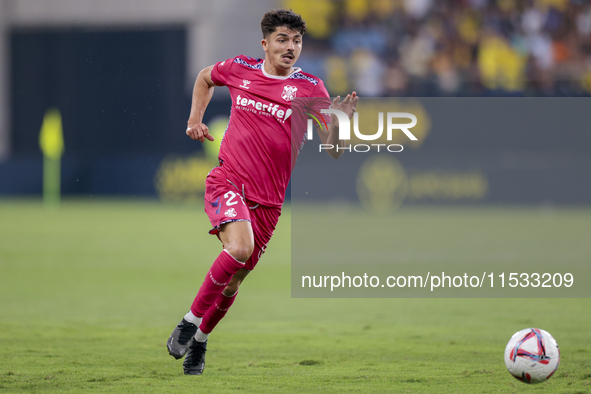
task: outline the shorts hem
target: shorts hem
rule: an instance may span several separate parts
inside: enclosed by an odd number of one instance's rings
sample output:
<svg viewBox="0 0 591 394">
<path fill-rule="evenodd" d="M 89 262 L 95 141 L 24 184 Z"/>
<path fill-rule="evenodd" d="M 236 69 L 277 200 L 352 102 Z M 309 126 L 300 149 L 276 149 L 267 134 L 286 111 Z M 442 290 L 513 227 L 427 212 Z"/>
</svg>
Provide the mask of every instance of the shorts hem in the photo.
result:
<svg viewBox="0 0 591 394">
<path fill-rule="evenodd" d="M 209 234 L 214 235 L 218 235 L 220 231 L 220 229 L 223 224 L 235 222 L 239 222 L 243 221 L 250 222 L 250 220 L 246 219 L 232 219 L 230 220 L 223 221 L 218 225 L 213 227 L 209 232 Z"/>
</svg>

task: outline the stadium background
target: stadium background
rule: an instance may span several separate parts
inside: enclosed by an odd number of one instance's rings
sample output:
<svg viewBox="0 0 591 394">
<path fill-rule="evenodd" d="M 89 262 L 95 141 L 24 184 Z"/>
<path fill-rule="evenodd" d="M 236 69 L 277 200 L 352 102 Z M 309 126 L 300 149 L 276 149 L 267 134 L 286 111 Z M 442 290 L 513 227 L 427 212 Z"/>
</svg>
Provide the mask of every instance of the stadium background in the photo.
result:
<svg viewBox="0 0 591 394">
<path fill-rule="evenodd" d="M 42 190 L 42 158 L 38 136 L 46 110 L 55 107 L 62 113 L 65 148 L 62 166 L 62 192 L 69 196 L 93 195 L 159 197 L 164 200 L 198 200 L 203 190 L 203 178 L 215 161 L 215 154 L 205 155 L 201 145 L 187 141 L 184 132 L 193 81 L 200 68 L 240 53 L 262 58 L 258 22 L 263 11 L 280 5 L 295 9 L 308 20 L 309 30 L 298 66 L 324 79 L 328 90 L 335 95 L 357 90 L 361 97 L 581 97 L 581 101 L 591 93 L 591 6 L 585 1 L 542 0 L 538 1 L 482 0 L 436 2 L 427 0 L 265 1 L 249 4 L 226 1 L 175 1 L 165 6 L 155 1 L 103 2 L 4 0 L 0 3 L 0 195 L 39 195 Z M 469 129 L 441 128 L 445 121 L 431 122 L 420 145 L 410 147 L 415 155 L 391 155 L 390 171 L 408 182 L 406 203 L 539 203 L 584 204 L 591 201 L 589 184 L 575 181 L 589 175 L 589 134 L 567 128 L 585 119 L 565 119 L 565 129 L 524 127 L 516 134 L 500 126 L 475 136 Z M 229 113 L 227 89 L 218 88 L 204 119 L 220 132 Z M 355 190 L 334 190 L 333 196 L 355 202 L 359 199 Z M 394 104 L 424 112 L 422 103 L 402 99 Z M 346 163 L 346 173 L 357 172 L 361 163 Z M 479 163 L 477 155 L 495 158 L 496 162 Z M 433 158 L 437 155 L 456 158 L 452 163 Z"/>
</svg>

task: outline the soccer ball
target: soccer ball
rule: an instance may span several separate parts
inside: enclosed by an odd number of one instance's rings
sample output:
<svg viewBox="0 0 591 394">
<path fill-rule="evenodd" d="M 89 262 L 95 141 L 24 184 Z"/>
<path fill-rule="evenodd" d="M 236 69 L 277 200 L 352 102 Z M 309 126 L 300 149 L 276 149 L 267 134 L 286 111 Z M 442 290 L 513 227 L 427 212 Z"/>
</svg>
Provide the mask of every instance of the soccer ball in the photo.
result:
<svg viewBox="0 0 591 394">
<path fill-rule="evenodd" d="M 543 382 L 550 378 L 557 370 L 560 360 L 560 351 L 556 341 L 551 334 L 544 330 L 535 328 L 526 328 L 514 334 L 509 341 L 505 349 L 504 358 L 507 369 L 515 378 L 525 383 L 538 383 Z"/>
</svg>

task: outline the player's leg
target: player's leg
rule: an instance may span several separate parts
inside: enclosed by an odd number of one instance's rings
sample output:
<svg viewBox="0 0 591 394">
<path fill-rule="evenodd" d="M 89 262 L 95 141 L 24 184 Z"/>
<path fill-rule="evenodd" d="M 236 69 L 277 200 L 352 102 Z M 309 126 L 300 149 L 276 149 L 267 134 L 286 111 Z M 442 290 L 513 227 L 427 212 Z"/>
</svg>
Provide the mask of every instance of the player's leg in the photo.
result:
<svg viewBox="0 0 591 394">
<path fill-rule="evenodd" d="M 237 272 L 232 278 L 222 293 L 216 300 L 204 316 L 195 337 L 199 341 L 205 341 L 222 318 L 224 317 L 236 298 L 240 285 L 248 273 L 253 270 L 264 252 L 267 245 L 272 235 L 280 213 L 279 209 L 260 207 L 251 211 L 252 226 L 254 234 L 254 250 L 250 257 L 247 261 L 244 268 Z M 221 240 L 226 236 L 220 233 Z"/>
<path fill-rule="evenodd" d="M 213 304 L 227 285 L 234 274 L 244 267 L 254 247 L 253 234 L 250 222 L 246 221 L 237 221 L 221 225 L 219 237 L 224 242 L 224 248 L 210 268 L 191 306 L 190 310 L 181 321 L 171 335 L 168 342 L 168 349 L 170 354 L 177 359 L 182 358 L 187 351 L 190 339 L 195 335 L 204 315 Z"/>
<path fill-rule="evenodd" d="M 186 374 L 191 374 L 200 375 L 204 369 L 206 347 L 209 334 L 215 326 L 225 315 L 227 311 L 233 302 L 241 283 L 248 272 L 253 270 L 263 253 L 272 235 L 280 213 L 280 209 L 274 208 L 259 207 L 251 211 L 251 221 L 254 234 L 254 249 L 250 257 L 246 262 L 244 269 L 239 270 L 232 278 L 224 290 L 227 295 L 234 295 L 234 297 L 225 297 L 222 292 L 218 298 L 219 302 L 225 307 L 219 308 L 225 311 L 218 311 L 216 307 L 212 306 L 205 316 L 195 337 L 190 343 L 183 366 Z M 231 240 L 226 240 L 226 234 L 220 234 L 220 239 L 224 240 L 224 245 L 229 244 Z"/>
<path fill-rule="evenodd" d="M 206 179 L 205 210 L 213 227 L 209 234 L 217 234 L 224 243 L 224 249 L 216 259 L 208 273 L 189 311 L 177 326 L 170 337 L 167 345 L 169 353 L 177 359 L 182 358 L 185 354 L 191 340 L 196 333 L 203 316 L 211 306 L 228 283 L 233 274 L 243 268 L 253 249 L 253 232 L 250 222 L 250 212 L 240 195 L 240 191 L 227 181 L 226 177 L 221 168 L 218 167 L 211 171 Z"/>
<path fill-rule="evenodd" d="M 224 247 L 222 252 L 215 261 L 207 275 L 191 307 L 191 312 L 197 317 L 202 318 L 218 297 L 229 283 L 232 276 L 245 266 L 246 262 L 252 254 L 254 247 L 254 238 L 251 223 L 245 221 L 224 224 L 221 229 L 219 235 Z"/>
<path fill-rule="evenodd" d="M 204 333 L 201 329 L 202 325 L 201 318 L 207 319 L 210 310 L 219 321 L 233 302 L 241 282 L 249 271 L 243 268 L 245 262 L 249 259 L 254 247 L 252 228 L 249 222 L 234 222 L 223 225 L 219 234 L 224 246 L 224 250 L 221 255 L 227 260 L 219 265 L 216 264 L 223 261 L 217 259 L 207 275 L 189 312 L 185 318 L 188 320 L 197 317 L 199 321 L 193 320 L 199 328 L 189 343 L 183 365 L 184 373 L 188 375 L 201 375 L 204 369 L 205 355 L 207 348 L 207 339 L 210 331 Z M 226 308 L 222 315 L 215 314 L 216 308 L 215 304 L 216 298 Z M 236 264 L 228 265 L 229 261 L 225 256 L 224 252 L 236 262 L 240 263 L 239 270 Z M 224 296 L 222 291 L 226 291 L 231 297 Z"/>
<path fill-rule="evenodd" d="M 225 315 L 234 302 L 238 293 L 239 287 L 243 280 L 251 271 L 243 268 L 233 275 L 229 283 L 204 316 L 195 337 L 199 341 L 205 341 L 209 335 L 220 321 Z"/>
<path fill-rule="evenodd" d="M 203 373 L 205 361 L 205 355 L 207 348 L 207 341 L 209 334 L 217 324 L 225 315 L 235 299 L 240 285 L 243 280 L 250 271 L 245 269 L 240 269 L 232 278 L 226 287 L 206 313 L 201 324 L 189 346 L 183 365 L 185 374 L 194 375 L 200 375 Z"/>
</svg>

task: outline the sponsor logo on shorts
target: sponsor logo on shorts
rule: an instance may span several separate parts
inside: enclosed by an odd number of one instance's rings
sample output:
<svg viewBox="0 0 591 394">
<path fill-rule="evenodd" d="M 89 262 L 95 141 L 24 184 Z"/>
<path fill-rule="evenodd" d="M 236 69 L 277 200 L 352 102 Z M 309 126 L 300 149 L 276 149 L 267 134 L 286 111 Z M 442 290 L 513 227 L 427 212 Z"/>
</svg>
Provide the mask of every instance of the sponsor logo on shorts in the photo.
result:
<svg viewBox="0 0 591 394">
<path fill-rule="evenodd" d="M 225 216 L 228 217 L 233 218 L 237 216 L 237 214 L 234 208 L 231 208 L 225 211 Z"/>
</svg>

